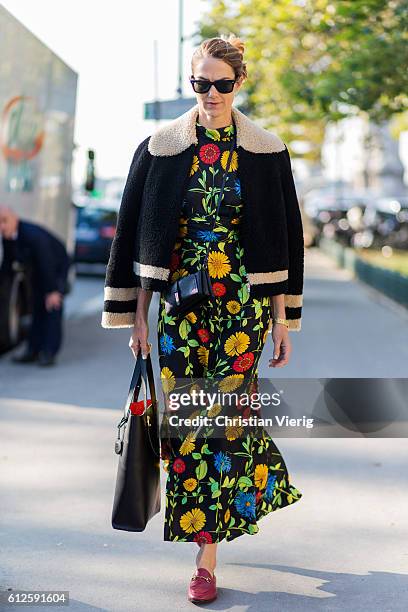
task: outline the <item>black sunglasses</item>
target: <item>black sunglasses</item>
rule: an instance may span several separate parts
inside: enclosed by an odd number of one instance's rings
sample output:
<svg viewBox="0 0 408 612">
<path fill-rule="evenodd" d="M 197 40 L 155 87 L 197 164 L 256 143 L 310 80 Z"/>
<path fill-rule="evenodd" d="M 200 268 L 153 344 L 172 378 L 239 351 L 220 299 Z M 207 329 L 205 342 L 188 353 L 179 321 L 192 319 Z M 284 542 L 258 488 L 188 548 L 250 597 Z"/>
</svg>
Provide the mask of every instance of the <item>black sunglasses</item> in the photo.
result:
<svg viewBox="0 0 408 612">
<path fill-rule="evenodd" d="M 198 79 L 190 78 L 190 81 L 195 92 L 200 94 L 207 93 L 210 89 L 213 84 L 218 92 L 224 94 L 233 92 L 234 85 L 237 79 L 220 79 L 215 81 L 211 81 L 203 79 Z"/>
</svg>

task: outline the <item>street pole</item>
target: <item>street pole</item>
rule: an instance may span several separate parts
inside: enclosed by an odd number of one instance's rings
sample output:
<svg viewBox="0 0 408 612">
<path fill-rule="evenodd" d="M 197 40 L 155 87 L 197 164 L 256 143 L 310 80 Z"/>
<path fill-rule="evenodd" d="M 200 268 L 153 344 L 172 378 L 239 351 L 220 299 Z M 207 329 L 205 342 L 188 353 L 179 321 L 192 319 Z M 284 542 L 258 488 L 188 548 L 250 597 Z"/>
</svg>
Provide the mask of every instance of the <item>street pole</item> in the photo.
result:
<svg viewBox="0 0 408 612">
<path fill-rule="evenodd" d="M 156 127 L 157 127 L 160 121 L 160 106 L 158 88 L 158 41 L 154 39 L 154 48 L 153 50 L 154 56 L 153 60 L 154 64 L 154 106 L 155 106 L 154 111 L 154 116 Z"/>
<path fill-rule="evenodd" d="M 182 78 L 183 49 L 183 0 L 179 0 L 179 25 L 178 48 L 178 84 L 177 91 L 179 98 L 183 97 Z"/>
</svg>

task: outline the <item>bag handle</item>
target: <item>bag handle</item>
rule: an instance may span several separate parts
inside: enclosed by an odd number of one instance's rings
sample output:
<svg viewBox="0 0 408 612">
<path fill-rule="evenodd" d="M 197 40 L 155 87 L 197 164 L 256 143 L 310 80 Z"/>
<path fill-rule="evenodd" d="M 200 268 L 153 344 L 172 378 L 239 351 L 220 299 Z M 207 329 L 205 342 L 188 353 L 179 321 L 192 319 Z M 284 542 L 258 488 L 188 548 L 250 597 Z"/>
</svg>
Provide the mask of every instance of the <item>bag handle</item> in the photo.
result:
<svg viewBox="0 0 408 612">
<path fill-rule="evenodd" d="M 115 451 L 120 455 L 123 445 L 123 441 L 120 436 L 120 430 L 127 422 L 131 413 L 130 405 L 138 397 L 141 386 L 143 386 L 144 403 L 144 409 L 143 414 L 147 411 L 147 386 L 149 386 L 151 400 L 151 404 L 155 409 L 157 405 L 152 364 L 149 352 L 144 360 L 140 351 L 135 363 L 134 369 L 124 410 L 124 414 L 117 426 L 118 430 L 117 439 L 115 443 Z M 152 449 L 156 456 L 160 458 L 160 452 L 157 453 L 151 437 L 151 427 L 149 422 L 147 427 L 150 442 Z"/>
</svg>

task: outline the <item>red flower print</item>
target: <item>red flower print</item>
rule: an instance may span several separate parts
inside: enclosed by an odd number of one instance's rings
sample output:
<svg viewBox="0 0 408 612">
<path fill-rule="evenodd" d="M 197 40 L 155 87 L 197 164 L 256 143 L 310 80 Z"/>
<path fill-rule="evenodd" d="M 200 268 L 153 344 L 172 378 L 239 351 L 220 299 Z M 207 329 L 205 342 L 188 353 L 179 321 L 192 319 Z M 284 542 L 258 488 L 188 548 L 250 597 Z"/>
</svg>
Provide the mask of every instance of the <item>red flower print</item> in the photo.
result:
<svg viewBox="0 0 408 612">
<path fill-rule="evenodd" d="M 219 282 L 216 282 L 212 284 L 212 287 L 214 295 L 217 297 L 223 296 L 226 292 L 226 288 L 225 288 L 224 284 L 223 284 Z"/>
<path fill-rule="evenodd" d="M 200 159 L 205 163 L 210 164 L 214 163 L 219 158 L 220 154 L 220 150 L 218 146 L 213 143 L 208 143 L 200 147 L 199 154 Z"/>
<path fill-rule="evenodd" d="M 252 365 L 254 361 L 254 355 L 252 352 L 248 352 L 237 357 L 232 366 L 235 371 L 238 372 L 244 372 L 248 370 Z"/>
<path fill-rule="evenodd" d="M 262 496 L 262 492 L 261 491 L 257 491 L 255 500 L 257 505 L 257 502 L 258 504 Z"/>
<path fill-rule="evenodd" d="M 173 272 L 179 267 L 180 261 L 180 255 L 176 253 L 173 252 L 171 256 L 170 269 L 171 272 Z"/>
<path fill-rule="evenodd" d="M 186 468 L 185 462 L 180 458 L 176 458 L 173 464 L 173 468 L 175 472 L 179 474 L 184 472 Z"/>
<path fill-rule="evenodd" d="M 201 544 L 202 543 L 212 543 L 212 537 L 210 533 L 205 531 L 201 531 L 195 535 L 194 538 L 194 542 Z"/>
<path fill-rule="evenodd" d="M 210 335 L 207 329 L 202 328 L 198 330 L 197 333 L 201 341 L 204 343 L 208 342 L 210 338 Z"/>
</svg>

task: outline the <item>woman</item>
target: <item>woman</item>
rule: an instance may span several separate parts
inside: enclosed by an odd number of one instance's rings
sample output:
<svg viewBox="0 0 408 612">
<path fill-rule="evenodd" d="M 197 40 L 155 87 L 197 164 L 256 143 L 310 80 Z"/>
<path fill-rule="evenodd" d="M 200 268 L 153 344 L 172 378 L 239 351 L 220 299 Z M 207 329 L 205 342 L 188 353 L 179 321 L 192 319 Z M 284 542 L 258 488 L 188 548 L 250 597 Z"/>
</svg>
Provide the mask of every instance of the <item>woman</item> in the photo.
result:
<svg viewBox="0 0 408 612">
<path fill-rule="evenodd" d="M 160 293 L 157 345 L 164 391 L 184 390 L 186 378 L 190 391 L 200 389 L 200 381 L 221 379 L 220 391 L 244 390 L 252 393 L 256 388 L 259 360 L 270 329 L 275 349 L 270 367 L 285 367 L 292 351 L 288 331 L 300 331 L 303 290 L 303 230 L 287 148 L 277 136 L 259 127 L 231 104 L 247 75 L 242 42 L 231 34 L 227 40 L 216 38 L 205 40 L 193 54 L 191 81 L 198 105 L 145 139 L 136 150 L 125 187 L 105 283 L 104 327 L 134 327 L 129 345 L 136 357 L 140 350 L 145 357 L 151 346 L 148 342 L 148 312 L 153 290 Z M 217 543 L 259 531 L 257 521 L 270 512 L 298 501 L 303 494 L 290 483 L 285 461 L 271 438 L 262 428 L 243 429 L 237 420 L 215 436 L 212 428 L 199 427 L 183 431 L 179 426 L 169 435 L 168 411 L 162 425 L 162 457 L 167 475 L 164 540 L 197 543 L 200 548 L 187 596 L 192 602 L 212 601 L 217 595 L 215 573 Z M 170 283 L 201 268 L 208 248 L 208 265 L 214 296 L 185 314 L 171 317 L 166 310 L 165 292 Z M 216 403 L 208 411 L 208 404 L 190 412 L 188 416 L 230 414 L 231 409 Z M 232 142 L 233 150 L 217 215 L 217 201 Z M 233 415 L 250 416 L 253 407 L 238 404 L 232 410 Z"/>
</svg>

